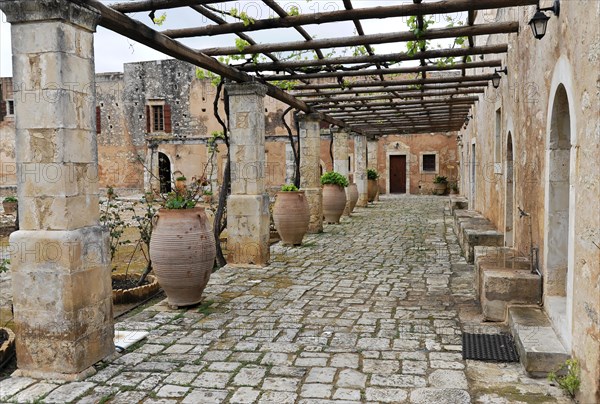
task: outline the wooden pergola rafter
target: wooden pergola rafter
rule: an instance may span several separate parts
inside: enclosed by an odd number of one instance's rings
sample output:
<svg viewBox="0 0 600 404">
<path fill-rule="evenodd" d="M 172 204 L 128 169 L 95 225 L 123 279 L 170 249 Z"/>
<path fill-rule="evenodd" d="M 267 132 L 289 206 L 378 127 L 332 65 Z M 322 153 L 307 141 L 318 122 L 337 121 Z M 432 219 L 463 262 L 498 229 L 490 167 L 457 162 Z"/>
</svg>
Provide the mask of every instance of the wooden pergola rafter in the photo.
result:
<svg viewBox="0 0 600 404">
<path fill-rule="evenodd" d="M 488 87 L 494 69 L 502 65 L 501 60 L 478 60 L 479 56 L 507 53 L 509 48 L 505 43 L 475 46 L 474 38 L 480 35 L 511 34 L 519 31 L 519 23 L 515 21 L 475 24 L 476 11 L 537 4 L 537 0 L 442 0 L 430 2 L 415 0 L 411 3 L 358 8 L 349 0 L 342 0 L 343 10 L 292 15 L 274 0 L 262 0 L 262 4 L 269 9 L 274 17 L 260 19 L 230 22 L 224 8 L 236 6 L 233 0 L 139 0 L 107 5 L 98 0 L 71 0 L 85 3 L 99 10 L 102 16 L 100 25 L 180 60 L 186 61 L 235 82 L 262 82 L 268 87 L 267 94 L 302 112 L 320 114 L 320 118 L 332 125 L 367 134 L 420 131 L 458 130 L 463 123 L 471 106 Z M 418 28 L 423 29 L 425 15 L 467 12 L 465 25 L 426 29 L 421 32 L 403 31 L 373 34 L 367 33 L 363 27 L 364 20 L 415 16 Z M 159 31 L 127 15 L 131 13 L 160 11 L 186 6 L 210 20 L 209 24 Z M 451 40 L 458 37 L 466 37 L 465 46 L 429 50 L 422 42 L 417 52 L 376 53 L 373 45 L 440 39 Z M 194 49 L 178 39 L 221 35 L 235 34 L 245 42 L 245 46 L 228 46 Z M 311 25 L 345 22 L 354 24 L 355 35 L 315 39 L 310 32 Z M 300 40 L 258 44 L 248 33 L 290 27 L 300 36 Z M 285 60 L 280 53 L 301 52 L 314 51 L 315 59 Z M 229 65 L 219 62 L 217 56 L 245 55 L 246 62 L 233 62 Z M 346 47 L 362 47 L 363 51 L 351 56 L 338 56 L 334 51 Z M 441 58 L 459 58 L 457 63 L 440 63 Z M 419 66 L 401 66 L 407 61 L 415 61 Z M 486 69 L 483 74 L 469 74 L 477 69 Z M 263 55 L 267 60 L 256 61 L 255 55 Z M 325 50 L 335 50 L 326 55 Z"/>
</svg>

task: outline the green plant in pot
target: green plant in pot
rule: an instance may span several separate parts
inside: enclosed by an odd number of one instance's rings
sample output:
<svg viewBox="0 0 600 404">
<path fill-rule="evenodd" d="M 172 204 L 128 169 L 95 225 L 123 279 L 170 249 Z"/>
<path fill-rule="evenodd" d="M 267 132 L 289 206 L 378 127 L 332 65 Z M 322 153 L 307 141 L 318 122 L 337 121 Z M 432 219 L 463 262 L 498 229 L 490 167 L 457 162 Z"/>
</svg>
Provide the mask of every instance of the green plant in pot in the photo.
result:
<svg viewBox="0 0 600 404">
<path fill-rule="evenodd" d="M 371 202 L 375 201 L 376 198 L 378 193 L 378 185 L 379 173 L 374 169 L 368 169 L 367 172 L 368 186 L 367 191 L 368 197 L 368 201 Z"/>
<path fill-rule="evenodd" d="M 4 212 L 5 214 L 10 215 L 15 215 L 16 212 L 18 207 L 18 199 L 14 196 L 9 196 L 5 198 L 4 197 L 3 203 L 2 201 Z"/>
<path fill-rule="evenodd" d="M 458 194 L 458 183 L 455 181 L 450 181 L 452 182 L 448 182 L 448 186 L 451 195 L 455 195 Z"/>
<path fill-rule="evenodd" d="M 170 305 L 179 307 L 196 304 L 201 301 L 202 293 L 207 284 L 214 265 L 216 254 L 215 240 L 204 208 L 196 206 L 204 191 L 201 181 L 193 181 L 189 187 L 176 187 L 175 191 L 167 194 L 163 206 L 155 215 L 153 219 L 153 230 L 150 242 L 150 256 L 155 273 L 161 286 L 165 292 Z"/>
<path fill-rule="evenodd" d="M 434 178 L 433 182 L 434 186 L 434 193 L 438 195 L 443 195 L 446 191 L 447 186 L 448 182 L 447 177 L 438 175 Z"/>
<path fill-rule="evenodd" d="M 308 230 L 310 221 L 310 214 L 309 205 L 304 192 L 300 190 L 293 184 L 287 184 L 282 186 L 280 191 L 277 193 L 275 203 L 273 209 L 273 217 L 276 228 L 284 245 L 301 245 L 303 238 Z"/>
<path fill-rule="evenodd" d="M 344 211 L 347 201 L 345 189 L 349 184 L 348 179 L 339 173 L 332 171 L 324 173 L 321 177 L 321 183 L 323 186 L 323 214 L 326 222 L 332 224 L 339 224 L 340 218 Z"/>
</svg>

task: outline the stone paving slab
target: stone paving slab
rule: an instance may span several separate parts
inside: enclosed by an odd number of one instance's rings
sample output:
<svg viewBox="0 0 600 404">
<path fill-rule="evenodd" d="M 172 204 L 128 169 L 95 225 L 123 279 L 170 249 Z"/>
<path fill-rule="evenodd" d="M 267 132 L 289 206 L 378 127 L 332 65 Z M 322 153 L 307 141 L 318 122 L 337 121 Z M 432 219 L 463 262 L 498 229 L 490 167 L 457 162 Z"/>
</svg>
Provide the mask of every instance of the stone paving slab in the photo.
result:
<svg viewBox="0 0 600 404">
<path fill-rule="evenodd" d="M 447 197 L 398 197 L 382 197 L 380 202 L 342 219 L 342 224 L 326 226 L 324 234 L 307 236 L 303 247 L 272 246 L 272 263 L 266 268 L 223 268 L 212 276 L 202 304 L 185 310 L 172 310 L 163 302 L 120 322 L 119 329 L 148 329 L 150 336 L 113 361 L 98 364 L 96 374 L 81 382 L 59 383 L 14 377 L 0 381 L 0 402 L 142 403 L 270 403 L 340 404 L 347 403 L 499 403 L 528 402 L 566 403 L 571 401 L 545 380 L 528 378 L 518 364 L 500 364 L 463 361 L 461 355 L 461 332 L 482 329 L 495 331 L 499 327 L 483 325 L 472 287 L 473 267 L 465 263 L 452 228 L 453 220 L 447 208 Z"/>
</svg>

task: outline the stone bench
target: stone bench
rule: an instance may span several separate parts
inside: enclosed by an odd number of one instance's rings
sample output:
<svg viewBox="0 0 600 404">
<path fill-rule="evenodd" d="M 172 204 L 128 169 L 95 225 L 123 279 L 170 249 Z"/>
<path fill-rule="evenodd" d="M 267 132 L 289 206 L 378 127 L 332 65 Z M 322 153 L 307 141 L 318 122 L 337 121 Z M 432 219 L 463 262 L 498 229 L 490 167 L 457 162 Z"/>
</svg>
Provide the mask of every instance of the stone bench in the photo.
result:
<svg viewBox="0 0 600 404">
<path fill-rule="evenodd" d="M 464 197 L 456 195 L 450 195 L 449 198 L 449 205 L 450 213 L 453 214 L 455 210 L 464 210 L 468 209 L 468 199 Z"/>
<path fill-rule="evenodd" d="M 519 354 L 521 363 L 528 374 L 535 377 L 546 377 L 548 373 L 554 371 L 570 357 L 551 325 L 550 321 L 544 312 L 538 306 L 516 306 L 508 308 L 508 323 L 515 342 L 516 347 Z"/>
<path fill-rule="evenodd" d="M 475 246 L 496 246 L 500 247 L 504 245 L 504 234 L 498 231 L 490 224 L 475 224 L 471 226 L 465 226 L 462 232 L 463 244 L 463 249 L 466 261 L 469 263 L 474 263 L 474 250 Z"/>
</svg>

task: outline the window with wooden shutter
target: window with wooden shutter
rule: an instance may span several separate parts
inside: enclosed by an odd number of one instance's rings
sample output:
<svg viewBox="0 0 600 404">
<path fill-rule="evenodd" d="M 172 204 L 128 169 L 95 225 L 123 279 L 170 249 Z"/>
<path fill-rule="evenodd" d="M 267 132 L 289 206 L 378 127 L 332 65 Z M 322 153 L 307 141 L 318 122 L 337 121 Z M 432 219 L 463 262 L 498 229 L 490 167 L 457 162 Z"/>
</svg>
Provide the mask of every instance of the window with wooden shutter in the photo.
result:
<svg viewBox="0 0 600 404">
<path fill-rule="evenodd" d="M 96 133 L 99 134 L 101 133 L 101 108 L 98 106 L 96 106 Z"/>
<path fill-rule="evenodd" d="M 148 105 L 146 105 L 146 132 L 149 133 L 151 132 L 151 115 L 150 106 Z"/>
<path fill-rule="evenodd" d="M 424 154 L 422 157 L 422 171 L 425 172 L 435 172 L 436 170 L 436 155 L 434 154 Z"/>
<path fill-rule="evenodd" d="M 171 107 L 169 104 L 165 104 L 163 109 L 164 121 L 164 130 L 167 134 L 172 132 L 171 113 Z"/>
</svg>

